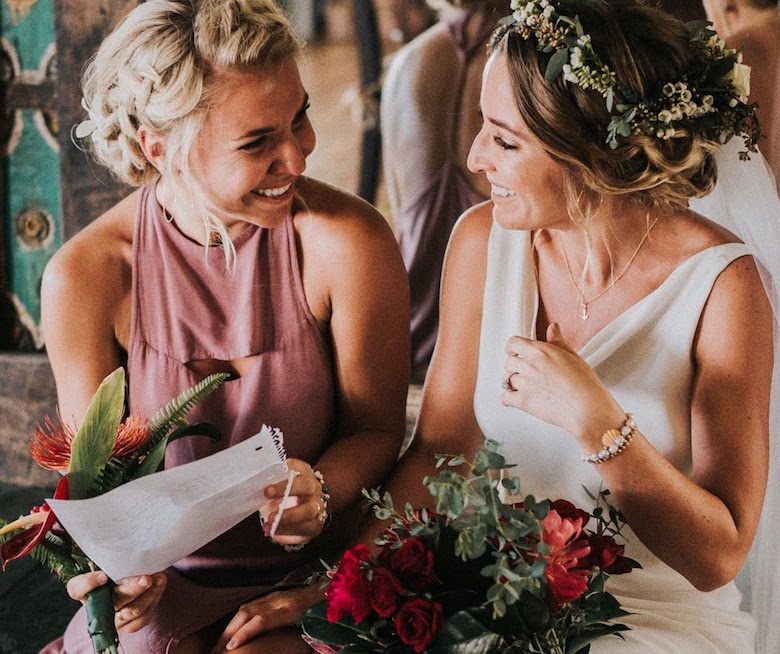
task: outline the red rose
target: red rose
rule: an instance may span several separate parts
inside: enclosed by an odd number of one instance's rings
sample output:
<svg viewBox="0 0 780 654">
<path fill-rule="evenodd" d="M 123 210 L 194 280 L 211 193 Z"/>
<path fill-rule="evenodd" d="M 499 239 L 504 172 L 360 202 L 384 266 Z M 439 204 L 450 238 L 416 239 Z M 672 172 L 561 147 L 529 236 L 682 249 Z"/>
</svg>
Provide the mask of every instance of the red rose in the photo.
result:
<svg viewBox="0 0 780 654">
<path fill-rule="evenodd" d="M 609 536 L 592 534 L 587 537 L 591 549 L 591 553 L 589 557 L 589 566 L 597 566 L 603 571 L 609 574 L 624 574 L 632 571 L 632 567 L 628 559 L 623 556 L 624 550 L 624 546 L 615 542 L 615 540 Z"/>
<path fill-rule="evenodd" d="M 402 587 L 400 583 L 390 571 L 384 568 L 377 568 L 374 572 L 369 585 L 370 601 L 372 607 L 376 613 L 385 618 L 390 616 L 397 610 L 402 591 Z"/>
<path fill-rule="evenodd" d="M 410 538 L 403 542 L 400 548 L 385 547 L 379 555 L 379 561 L 393 572 L 400 579 L 413 590 L 421 590 L 429 586 L 433 579 L 434 554 L 425 542 L 416 538 Z"/>
<path fill-rule="evenodd" d="M 342 560 L 331 581 L 326 592 L 327 610 L 326 614 L 329 622 L 337 622 L 348 614 L 353 617 L 355 624 L 361 623 L 371 611 L 369 588 L 369 583 L 363 568 L 363 563 L 369 559 L 369 551 L 364 545 L 360 544 L 344 553 Z"/>
<path fill-rule="evenodd" d="M 568 519 L 573 522 L 580 518 L 582 526 L 587 525 L 590 518 L 590 514 L 583 510 L 578 508 L 573 504 L 567 500 L 563 499 L 558 499 L 550 502 L 550 506 L 551 510 L 555 510 L 561 518 Z"/>
<path fill-rule="evenodd" d="M 442 605 L 424 598 L 418 597 L 405 602 L 395 617 L 395 628 L 400 639 L 403 643 L 412 647 L 415 652 L 422 652 L 432 641 L 436 634 L 443 626 L 444 618 Z"/>
</svg>

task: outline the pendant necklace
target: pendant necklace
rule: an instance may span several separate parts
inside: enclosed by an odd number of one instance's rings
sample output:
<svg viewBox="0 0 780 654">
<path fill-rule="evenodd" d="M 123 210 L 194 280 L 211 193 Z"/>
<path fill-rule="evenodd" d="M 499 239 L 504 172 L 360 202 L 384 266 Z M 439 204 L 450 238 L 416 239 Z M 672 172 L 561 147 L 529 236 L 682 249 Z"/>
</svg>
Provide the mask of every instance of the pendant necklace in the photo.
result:
<svg viewBox="0 0 780 654">
<path fill-rule="evenodd" d="M 572 273 L 563 240 L 559 238 L 565 263 L 570 280 L 578 295 L 580 307 L 580 316 L 582 320 L 587 320 L 589 316 L 588 306 L 603 295 L 609 290 L 624 276 L 634 261 L 649 235 L 658 220 L 657 216 L 640 241 L 637 247 L 620 273 L 612 278 L 611 282 L 607 285 L 593 297 L 586 299 L 583 294 L 579 284 L 576 282 Z"/>
</svg>

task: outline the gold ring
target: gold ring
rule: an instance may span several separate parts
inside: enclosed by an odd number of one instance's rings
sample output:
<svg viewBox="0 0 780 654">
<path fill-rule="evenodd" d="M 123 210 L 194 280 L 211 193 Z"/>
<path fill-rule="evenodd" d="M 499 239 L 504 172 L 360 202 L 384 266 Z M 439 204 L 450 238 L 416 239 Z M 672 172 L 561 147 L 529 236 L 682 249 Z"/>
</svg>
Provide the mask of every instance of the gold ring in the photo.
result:
<svg viewBox="0 0 780 654">
<path fill-rule="evenodd" d="M 502 390 L 508 390 L 514 392 L 518 390 L 512 385 L 511 380 L 513 375 L 517 374 L 516 372 L 512 372 L 502 380 Z"/>
</svg>

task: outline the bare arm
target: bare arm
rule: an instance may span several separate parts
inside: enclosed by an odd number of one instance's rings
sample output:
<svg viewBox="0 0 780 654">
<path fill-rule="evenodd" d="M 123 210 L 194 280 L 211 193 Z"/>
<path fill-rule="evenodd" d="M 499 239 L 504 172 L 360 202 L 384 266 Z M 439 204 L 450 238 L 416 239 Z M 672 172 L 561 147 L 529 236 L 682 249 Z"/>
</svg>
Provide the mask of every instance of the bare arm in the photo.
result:
<svg viewBox="0 0 780 654">
<path fill-rule="evenodd" d="M 398 456 L 405 431 L 405 406 L 409 374 L 409 314 L 408 281 L 394 237 L 384 218 L 367 204 L 308 180 L 313 196 L 306 198 L 312 212 L 322 215 L 296 218 L 303 256 L 304 289 L 313 315 L 323 324 L 328 324 L 333 347 L 337 406 L 336 437 L 313 467 L 322 473 L 331 494 L 330 511 L 338 512 L 362 499 L 362 489 L 377 486 L 384 480 Z M 220 650 L 230 641 L 239 646 L 267 631 L 295 624 L 302 612 L 322 597 L 317 586 L 273 592 L 243 605 L 220 636 L 215 652 Z M 313 482 L 308 464 L 294 460 L 308 470 L 292 484 L 293 495 L 301 495 L 301 505 L 285 512 L 279 530 L 297 534 L 312 527 L 307 505 L 319 503 L 319 484 Z M 317 522 L 311 536 L 318 535 L 323 525 Z M 281 495 L 284 484 L 275 487 Z"/>
<path fill-rule="evenodd" d="M 121 365 L 125 343 L 120 343 L 120 339 L 126 339 L 129 331 L 129 302 L 131 267 L 130 256 L 133 210 L 135 198 L 133 194 L 65 244 L 48 263 L 42 281 L 42 326 L 48 355 L 56 381 L 59 411 L 62 419 L 70 425 L 79 424 L 94 393 L 104 377 Z"/>
<path fill-rule="evenodd" d="M 135 198 L 133 194 L 66 243 L 48 263 L 42 281 L 42 327 L 45 335 L 47 352 L 56 381 L 59 411 L 63 421 L 72 426 L 79 426 L 94 393 L 104 377 L 121 365 L 129 327 L 129 302 L 131 267 L 130 251 Z M 146 625 L 161 597 L 166 585 L 166 575 L 158 573 L 118 581 L 114 589 L 115 623 L 120 632 L 134 632 Z M 68 593 L 76 600 L 83 601 L 89 591 L 109 581 L 104 572 L 94 572 L 75 577 L 68 583 Z"/>
<path fill-rule="evenodd" d="M 432 498 L 422 483 L 423 478 L 435 470 L 435 453 L 463 454 L 470 458 L 483 440 L 473 411 L 473 399 L 477 373 L 478 350 L 482 313 L 482 297 L 484 289 L 487 240 L 491 222 L 490 204 L 484 204 L 468 211 L 454 229 L 445 260 L 440 307 L 440 324 L 438 340 L 424 387 L 420 413 L 413 440 L 409 448 L 393 471 L 385 487 L 392 495 L 396 507 L 410 502 L 416 507 L 432 507 Z M 382 526 L 375 520 L 368 519 L 363 530 L 360 541 L 371 543 Z"/>
<path fill-rule="evenodd" d="M 769 393 L 772 367 L 772 325 L 771 312 L 752 259 L 742 258 L 730 265 L 717 280 L 704 312 L 695 349 L 696 376 L 692 398 L 692 435 L 693 469 L 690 481 L 679 474 L 649 446 L 635 449 L 626 466 L 603 466 L 605 479 L 642 541 L 662 559 L 702 590 L 711 590 L 733 579 L 742 565 L 755 536 L 767 477 Z"/>
<path fill-rule="evenodd" d="M 432 74 L 441 68 L 426 69 L 431 52 L 436 52 L 442 66 L 448 70 L 457 70 L 458 63 L 442 25 L 437 24 L 397 51 L 392 58 L 383 82 L 383 100 L 380 106 L 380 117 L 382 132 L 383 168 L 386 188 L 392 214 L 396 216 L 422 193 L 443 161 L 447 145 L 444 135 L 447 121 L 440 108 L 448 105 L 448 89 L 436 84 Z M 425 77 L 428 85 L 420 84 Z"/>
<path fill-rule="evenodd" d="M 407 278 L 395 240 L 385 219 L 367 204 L 356 201 L 343 218 L 325 222 L 307 237 L 318 245 L 316 249 L 304 247 L 304 280 L 317 276 L 326 289 L 326 304 L 317 313 L 329 312 L 337 395 L 337 433 L 334 441 L 317 463 L 331 490 L 331 509 L 338 511 L 352 504 L 361 497 L 362 488 L 380 485 L 397 458 L 405 431 L 405 404 L 408 387 L 409 307 Z"/>
</svg>

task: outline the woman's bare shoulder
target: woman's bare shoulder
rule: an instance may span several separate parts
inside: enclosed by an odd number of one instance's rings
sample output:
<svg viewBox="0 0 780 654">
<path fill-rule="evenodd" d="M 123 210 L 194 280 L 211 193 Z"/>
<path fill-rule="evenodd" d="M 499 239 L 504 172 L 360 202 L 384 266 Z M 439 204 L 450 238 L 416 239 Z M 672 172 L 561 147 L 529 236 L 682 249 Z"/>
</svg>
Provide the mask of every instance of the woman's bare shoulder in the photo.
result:
<svg viewBox="0 0 780 654">
<path fill-rule="evenodd" d="M 460 217 L 453 229 L 449 248 L 464 248 L 473 253 L 484 252 L 486 247 L 493 224 L 493 203 L 488 200 L 473 206 L 465 211 Z"/>
<path fill-rule="evenodd" d="M 63 289 L 77 285 L 83 289 L 109 287 L 115 282 L 117 276 L 129 275 L 132 267 L 132 249 L 133 227 L 139 192 L 135 191 L 96 219 L 66 242 L 55 254 L 49 262 L 44 273 L 43 284 L 51 290 Z"/>
<path fill-rule="evenodd" d="M 316 232 L 319 237 L 332 237 L 344 242 L 356 238 L 370 237 L 384 239 L 389 237 L 394 242 L 391 229 L 385 217 L 372 205 L 354 194 L 321 181 L 310 178 L 301 178 L 298 185 L 299 206 L 295 213 L 296 226 L 299 232 L 306 231 Z"/>
<path fill-rule="evenodd" d="M 664 231 L 669 239 L 681 253 L 684 259 L 699 251 L 707 248 L 729 243 L 739 243 L 741 239 L 725 227 L 710 219 L 693 211 L 684 211 L 669 217 L 666 222 L 668 226 Z"/>
</svg>

